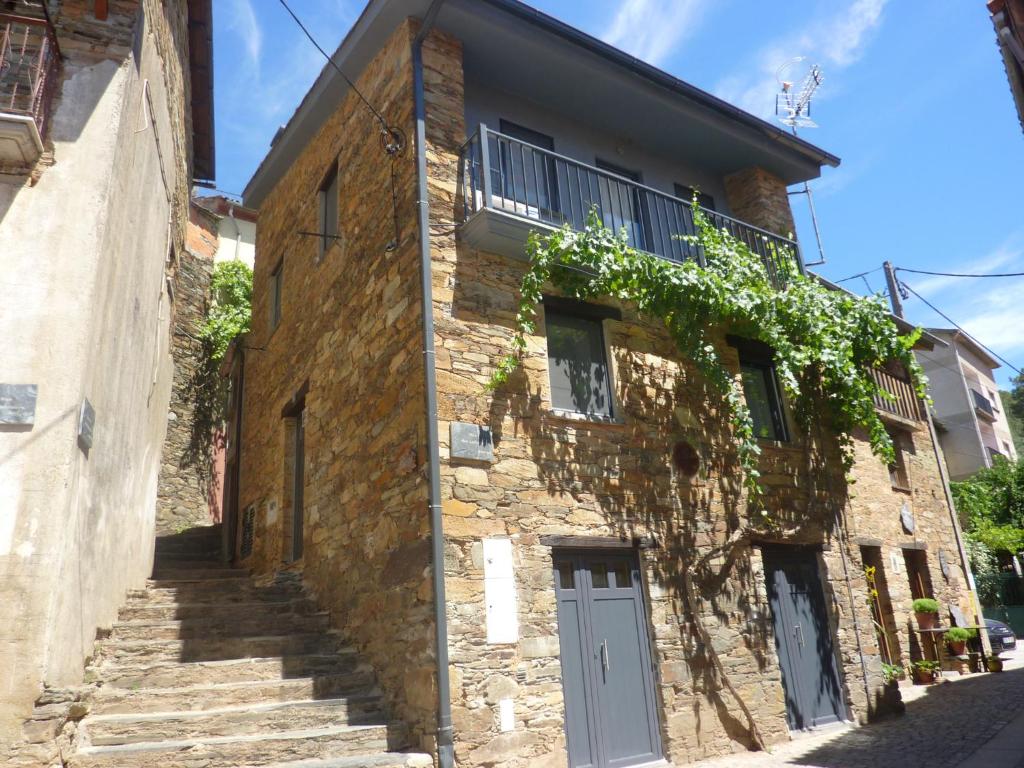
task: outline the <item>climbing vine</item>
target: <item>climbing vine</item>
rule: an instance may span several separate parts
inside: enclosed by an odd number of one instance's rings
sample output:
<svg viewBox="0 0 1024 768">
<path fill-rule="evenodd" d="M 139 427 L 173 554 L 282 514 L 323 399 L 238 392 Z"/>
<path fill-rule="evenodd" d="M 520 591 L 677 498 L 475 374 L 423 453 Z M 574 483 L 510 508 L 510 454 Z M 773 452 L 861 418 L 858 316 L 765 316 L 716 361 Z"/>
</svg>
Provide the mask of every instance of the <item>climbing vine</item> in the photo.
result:
<svg viewBox="0 0 1024 768">
<path fill-rule="evenodd" d="M 714 343 L 713 329 L 725 328 L 737 335 L 762 342 L 773 349 L 777 375 L 798 420 L 806 428 L 815 417 L 825 416 L 839 439 L 846 471 L 853 465 L 853 432 L 857 427 L 865 429 L 873 452 L 888 465 L 895 457 L 891 439 L 876 411 L 874 397 L 893 400 L 871 377 L 871 369 L 895 360 L 907 367 L 919 396 L 925 397 L 925 378 L 911 351 L 920 331 L 901 335 L 881 297 L 863 298 L 830 288 L 815 278 L 800 273 L 794 255 L 767 242 L 774 273 L 786 284 L 784 289 L 773 287 L 765 262 L 745 244 L 712 224 L 694 203 L 696 234 L 682 238 L 703 255 L 703 265 L 694 260 L 677 264 L 630 247 L 625 230 L 612 233 L 592 210 L 582 231 L 566 227 L 546 235 L 531 234 L 527 247 L 530 264 L 519 286 L 521 294 L 511 352 L 499 363 L 490 387 L 500 387 L 524 359 L 527 337 L 535 332 L 536 308 L 548 283 L 579 301 L 606 296 L 633 304 L 641 315 L 661 320 L 680 351 L 724 399 L 746 485 L 753 498 L 760 495 L 758 460 L 760 450 L 740 382 L 722 362 Z"/>
</svg>

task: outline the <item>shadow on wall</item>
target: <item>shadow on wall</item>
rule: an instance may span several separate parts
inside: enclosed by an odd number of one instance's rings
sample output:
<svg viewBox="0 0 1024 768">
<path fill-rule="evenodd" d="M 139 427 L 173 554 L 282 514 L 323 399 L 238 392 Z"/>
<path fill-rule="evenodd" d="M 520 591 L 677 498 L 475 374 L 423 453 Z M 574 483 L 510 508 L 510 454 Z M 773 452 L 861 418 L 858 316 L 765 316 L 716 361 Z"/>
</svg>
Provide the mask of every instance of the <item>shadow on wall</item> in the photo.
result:
<svg viewBox="0 0 1024 768">
<path fill-rule="evenodd" d="M 617 359 L 614 384 L 620 410 L 628 414 L 624 424 L 610 425 L 552 417 L 521 367 L 487 404 L 486 393 L 451 396 L 455 413 L 474 414 L 488 409 L 496 453 L 505 439 L 525 442 L 542 480 L 551 495 L 572 494 L 572 509 L 545 507 L 545 525 L 581 526 L 567 519 L 570 513 L 593 512 L 606 524 L 579 533 L 610 532 L 627 539 L 649 531 L 659 546 L 646 554 L 648 571 L 670 596 L 669 612 L 679 614 L 678 643 L 692 680 L 691 714 L 700 731 L 702 717 L 717 720 L 730 739 L 751 749 L 765 746 L 753 711 L 765 705 L 738 691 L 775 664 L 770 611 L 760 586 L 759 557 L 751 545 L 781 540 L 788 544 L 823 544 L 834 535 L 835 510 L 845 505 L 846 483 L 825 468 L 839 459 L 836 440 L 804 438 L 783 449 L 767 450 L 761 463 L 767 491 L 763 503 L 752 509 L 741 487 L 738 459 L 727 424 L 722 420 L 723 399 L 688 367 L 664 366 L 659 359 L 679 359 L 679 354 L 662 327 L 626 314 L 626 323 L 607 321 L 605 328 Z M 517 297 L 509 292 L 523 269 L 475 252 L 470 259 L 460 258 L 456 266 L 456 291 L 451 313 L 461 322 L 514 328 Z M 699 471 L 689 476 L 672 464 L 676 447 L 683 442 L 699 455 Z M 763 508 L 770 510 L 778 534 L 752 530 Z M 525 364 L 535 370 L 544 363 L 533 358 Z M 825 583 L 826 598 L 845 601 L 845 595 L 831 596 Z M 485 259 L 488 263 L 468 265 L 467 261 Z M 662 722 L 664 743 L 671 743 Z"/>
</svg>

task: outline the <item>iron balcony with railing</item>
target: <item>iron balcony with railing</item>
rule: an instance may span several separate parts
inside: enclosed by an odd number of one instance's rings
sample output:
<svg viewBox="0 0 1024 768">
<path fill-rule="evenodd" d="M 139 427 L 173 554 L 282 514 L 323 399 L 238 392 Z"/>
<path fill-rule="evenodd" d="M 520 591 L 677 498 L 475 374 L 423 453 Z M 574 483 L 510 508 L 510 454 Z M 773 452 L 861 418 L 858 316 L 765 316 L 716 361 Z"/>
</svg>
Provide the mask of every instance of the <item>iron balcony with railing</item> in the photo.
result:
<svg viewBox="0 0 1024 768">
<path fill-rule="evenodd" d="M 464 210 L 462 234 L 474 247 L 523 258 L 525 241 L 530 230 L 552 230 L 567 225 L 582 230 L 590 211 L 594 208 L 604 225 L 616 231 L 624 230 L 631 246 L 674 262 L 693 260 L 704 263 L 703 249 L 683 238 L 697 234 L 692 202 L 660 192 L 633 179 L 577 161 L 482 126 L 463 146 L 460 161 L 460 179 Z M 784 287 L 788 274 L 805 271 L 796 242 L 706 208 L 700 209 L 716 228 L 724 229 L 761 257 L 774 286 Z"/>
<path fill-rule="evenodd" d="M 26 167 L 34 163 L 42 152 L 59 58 L 59 50 L 53 30 L 46 19 L 0 13 L 0 167 Z"/>
<path fill-rule="evenodd" d="M 990 399 L 980 392 L 972 388 L 971 393 L 976 414 L 990 422 L 995 422 L 997 419 L 995 409 Z"/>
</svg>

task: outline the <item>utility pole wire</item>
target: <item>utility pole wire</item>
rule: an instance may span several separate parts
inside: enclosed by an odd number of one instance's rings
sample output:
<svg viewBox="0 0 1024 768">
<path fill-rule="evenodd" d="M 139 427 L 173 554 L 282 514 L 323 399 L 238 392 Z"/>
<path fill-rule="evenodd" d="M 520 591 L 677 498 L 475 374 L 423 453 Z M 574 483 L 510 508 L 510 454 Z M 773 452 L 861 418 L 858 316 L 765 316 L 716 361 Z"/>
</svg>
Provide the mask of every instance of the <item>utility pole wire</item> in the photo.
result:
<svg viewBox="0 0 1024 768">
<path fill-rule="evenodd" d="M 900 282 L 899 285 L 907 290 L 919 299 L 940 316 L 960 331 L 971 337 L 979 346 L 1018 374 L 1022 371 L 1007 360 L 972 336 L 963 328 L 922 296 L 910 286 L 904 282 Z"/>
<path fill-rule="evenodd" d="M 952 273 L 932 271 L 918 270 L 907 268 L 897 267 L 894 271 L 934 276 L 939 276 L 963 278 L 993 278 L 1016 277 L 1024 277 L 1024 272 L 1006 273 L 973 274 L 963 273 Z"/>
</svg>

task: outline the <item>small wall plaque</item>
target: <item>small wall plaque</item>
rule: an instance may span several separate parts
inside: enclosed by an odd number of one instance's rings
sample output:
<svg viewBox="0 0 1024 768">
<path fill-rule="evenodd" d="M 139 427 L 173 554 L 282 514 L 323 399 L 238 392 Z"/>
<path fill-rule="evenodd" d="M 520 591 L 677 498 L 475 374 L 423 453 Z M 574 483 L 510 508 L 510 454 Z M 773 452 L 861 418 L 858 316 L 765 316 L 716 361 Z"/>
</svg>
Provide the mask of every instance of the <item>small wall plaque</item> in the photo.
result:
<svg viewBox="0 0 1024 768">
<path fill-rule="evenodd" d="M 466 423 L 452 422 L 450 428 L 451 458 L 456 459 L 463 459 L 490 462 L 494 460 L 494 455 L 491 431 L 489 427 Z"/>
<path fill-rule="evenodd" d="M 95 422 L 95 412 L 91 404 L 87 398 L 83 398 L 80 412 L 80 416 L 78 432 L 78 444 L 83 451 L 87 452 L 92 448 Z"/>
<path fill-rule="evenodd" d="M 955 626 L 963 627 L 970 626 L 965 616 L 959 606 L 955 605 L 951 605 L 949 609 L 952 615 Z"/>
<path fill-rule="evenodd" d="M 24 385 L 10 384 L 0 384 L 0 425 L 34 425 L 35 410 L 37 397 L 37 385 L 33 384 Z"/>
<path fill-rule="evenodd" d="M 908 502 L 904 501 L 900 510 L 900 519 L 905 532 L 909 534 L 913 534 L 915 530 L 915 522 L 913 513 Z"/>
</svg>

